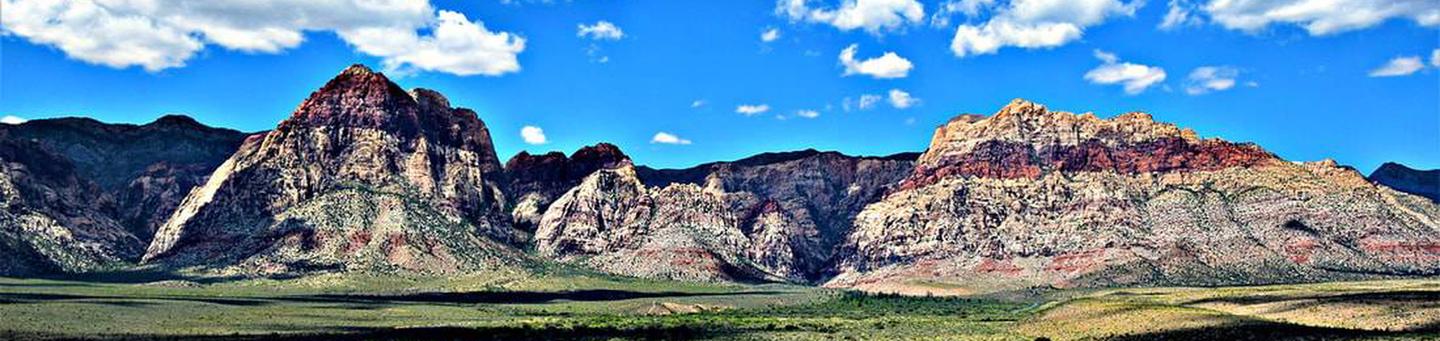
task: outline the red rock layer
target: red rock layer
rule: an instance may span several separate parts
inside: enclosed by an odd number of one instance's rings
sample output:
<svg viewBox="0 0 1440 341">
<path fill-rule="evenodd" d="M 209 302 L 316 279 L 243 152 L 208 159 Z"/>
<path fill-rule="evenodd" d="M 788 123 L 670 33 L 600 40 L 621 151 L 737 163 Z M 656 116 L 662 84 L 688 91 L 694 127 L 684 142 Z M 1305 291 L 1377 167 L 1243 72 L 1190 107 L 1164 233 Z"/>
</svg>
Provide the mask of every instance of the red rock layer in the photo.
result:
<svg viewBox="0 0 1440 341">
<path fill-rule="evenodd" d="M 1003 179 L 1020 178 L 1036 179 L 1046 172 L 1112 172 L 1124 174 L 1212 171 L 1233 167 L 1255 167 L 1280 161 L 1276 156 L 1252 144 L 1240 144 L 1217 140 L 1205 140 L 1195 143 L 1177 137 L 1151 140 L 1139 143 L 1110 146 L 1095 140 L 1086 141 L 1078 145 L 1048 146 L 1038 151 L 1029 144 L 1003 141 L 988 141 L 978 145 L 968 153 L 946 159 L 937 167 L 919 166 L 911 177 L 902 185 L 902 189 L 912 189 L 935 183 L 944 178 L 960 176 Z"/>
</svg>

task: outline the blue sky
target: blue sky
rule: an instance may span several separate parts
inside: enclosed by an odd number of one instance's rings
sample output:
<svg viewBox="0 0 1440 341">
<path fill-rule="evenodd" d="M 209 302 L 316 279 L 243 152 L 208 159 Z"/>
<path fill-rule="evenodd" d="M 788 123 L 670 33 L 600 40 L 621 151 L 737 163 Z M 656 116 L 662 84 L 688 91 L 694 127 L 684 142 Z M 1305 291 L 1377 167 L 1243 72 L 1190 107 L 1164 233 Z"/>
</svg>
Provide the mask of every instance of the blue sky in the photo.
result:
<svg viewBox="0 0 1440 341">
<path fill-rule="evenodd" d="M 267 130 L 286 117 L 303 98 L 349 64 L 362 62 L 386 73 L 401 86 L 431 88 L 446 94 L 454 105 L 475 109 L 490 127 L 502 160 L 518 152 L 570 151 L 595 142 L 614 142 L 640 163 L 662 167 L 680 167 L 766 152 L 813 148 L 870 156 L 925 149 L 935 126 L 960 113 L 991 113 L 1018 96 L 1062 110 L 1110 116 L 1141 110 L 1208 136 L 1256 143 L 1290 160 L 1305 161 L 1332 158 L 1366 172 L 1388 160 L 1423 168 L 1440 168 L 1440 29 L 1440 4 L 1429 1 L 1341 1 L 1332 9 L 1315 0 L 1233 1 L 858 0 L 820 1 L 427 1 L 421 0 L 315 1 L 293 9 L 280 0 L 223 8 L 197 8 L 154 0 L 151 7 L 110 0 L 69 1 L 1 0 L 0 115 L 29 119 L 81 115 L 109 122 L 144 123 L 166 113 L 185 113 L 205 123 L 248 131 Z M 528 125 L 543 131 L 543 144 L 532 134 L 529 144 L 520 132 Z M 851 59 L 841 57 L 853 45 Z"/>
</svg>

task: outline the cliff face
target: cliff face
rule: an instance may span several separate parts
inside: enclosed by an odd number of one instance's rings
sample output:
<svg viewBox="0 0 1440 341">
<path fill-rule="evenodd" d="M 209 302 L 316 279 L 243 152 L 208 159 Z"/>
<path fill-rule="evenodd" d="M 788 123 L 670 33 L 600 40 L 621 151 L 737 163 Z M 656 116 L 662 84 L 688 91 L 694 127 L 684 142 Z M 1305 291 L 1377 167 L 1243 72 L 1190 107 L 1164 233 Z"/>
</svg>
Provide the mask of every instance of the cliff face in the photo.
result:
<svg viewBox="0 0 1440 341">
<path fill-rule="evenodd" d="M 857 158 L 834 153 L 805 151 L 762 155 L 738 161 L 715 163 L 683 170 L 655 170 L 647 168 L 622 167 L 595 172 L 551 204 L 542 217 L 535 235 L 536 248 L 542 255 L 584 264 L 612 273 L 657 278 L 710 281 L 778 280 L 810 283 L 822 275 L 835 245 L 850 229 L 850 217 L 909 173 L 913 154 L 886 158 Z"/>
<path fill-rule="evenodd" d="M 96 188 L 90 195 L 105 195 L 116 205 L 113 212 L 103 212 L 141 240 L 147 242 L 189 190 L 200 182 L 235 150 L 246 135 L 238 131 L 208 127 L 184 116 L 167 115 L 145 125 L 107 124 L 88 119 L 70 118 L 34 120 L 18 125 L 0 125 L 5 138 L 31 143 L 52 153 L 72 166 L 74 173 L 81 181 L 94 184 Z"/>
<path fill-rule="evenodd" d="M 1440 203 L 1440 170 L 1418 170 L 1396 163 L 1385 163 L 1369 175 L 1368 180 L 1396 190 L 1428 198 L 1435 202 Z"/>
<path fill-rule="evenodd" d="M 182 205 L 157 234 L 144 260 L 170 267 L 196 267 L 251 274 L 284 274 L 365 269 L 445 273 L 503 266 L 506 260 L 523 259 L 506 244 L 518 241 L 503 210 L 505 197 L 501 190 L 501 168 L 494 153 L 488 130 L 472 110 L 451 107 L 446 99 L 434 91 L 419 89 L 407 93 L 378 73 L 357 65 L 347 69 L 301 103 L 292 116 L 267 134 L 252 136 L 199 187 L 185 198 Z"/>
<path fill-rule="evenodd" d="M 545 210 L 557 199 L 570 189 L 576 186 L 587 176 L 598 170 L 615 168 L 631 164 L 630 159 L 616 146 L 604 142 L 578 150 L 568 157 L 558 151 L 540 155 L 532 155 L 523 151 L 506 162 L 505 169 L 508 181 L 506 189 L 513 206 L 511 210 L 512 221 L 516 228 L 526 231 L 533 232 Z"/>
<path fill-rule="evenodd" d="M 0 138 L 0 276 L 22 276 L 100 270 L 122 265 L 125 261 L 137 258 L 142 248 L 142 243 L 114 220 L 115 202 L 108 196 L 95 194 L 102 193 L 98 187 L 77 174 L 74 165 L 67 159 L 34 142 Z"/>
<path fill-rule="evenodd" d="M 864 209 L 856 218 L 854 232 L 843 242 L 834 277 L 826 285 L 889 291 L 939 291 L 917 283 L 951 283 L 964 290 L 985 291 L 1028 288 L 1144 284 L 1244 284 L 1434 274 L 1440 271 L 1440 207 L 1419 198 L 1372 185 L 1355 171 L 1327 162 L 1298 164 L 1283 161 L 1253 145 L 1199 139 L 1193 132 L 1152 121 L 1147 114 L 1128 114 L 1104 121 L 1093 116 L 1050 111 L 1039 105 L 1018 100 L 987 119 L 966 115 L 938 128 L 931 145 L 901 189 Z"/>
</svg>

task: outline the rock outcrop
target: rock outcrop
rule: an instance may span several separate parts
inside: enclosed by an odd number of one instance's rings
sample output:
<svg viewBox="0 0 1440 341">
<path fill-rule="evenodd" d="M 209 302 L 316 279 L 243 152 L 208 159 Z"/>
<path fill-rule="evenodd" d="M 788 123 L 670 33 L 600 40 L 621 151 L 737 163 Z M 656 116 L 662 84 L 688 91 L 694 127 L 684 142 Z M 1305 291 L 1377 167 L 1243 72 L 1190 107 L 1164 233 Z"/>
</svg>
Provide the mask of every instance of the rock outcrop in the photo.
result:
<svg viewBox="0 0 1440 341">
<path fill-rule="evenodd" d="M 348 68 L 300 104 L 291 117 L 266 134 L 252 136 L 197 189 L 192 191 L 156 236 L 146 253 L 145 262 L 171 268 L 193 268 L 246 275 L 287 275 L 326 271 L 366 270 L 447 273 L 502 267 L 522 257 L 508 244 L 519 242 L 509 224 L 500 182 L 502 170 L 495 155 L 488 129 L 472 110 L 451 107 L 446 98 L 432 90 L 418 89 L 407 93 L 382 75 L 358 65 Z"/>
<path fill-rule="evenodd" d="M 1440 203 L 1440 169 L 1432 170 L 1417 170 L 1397 163 L 1387 162 L 1371 173 L 1368 179 L 1373 182 L 1389 187 L 1396 190 L 1428 198 L 1435 202 Z"/>
<path fill-rule="evenodd" d="M 808 283 L 821 276 L 837 242 L 849 232 L 851 217 L 910 173 L 913 154 L 882 158 L 864 158 L 812 151 L 766 154 L 738 161 L 714 163 L 682 170 L 657 170 L 626 165 L 594 172 L 555 201 L 543 214 L 534 238 L 539 254 L 569 262 L 580 263 L 611 273 L 654 278 L 709 281 L 784 281 Z"/>
<path fill-rule="evenodd" d="M 178 205 L 181 197 L 204 178 L 239 144 L 244 134 L 231 130 L 206 127 L 186 117 L 171 115 L 145 125 L 107 124 L 87 119 L 68 118 L 35 120 L 16 125 L 0 125 L 0 206 L 5 211 L 0 216 L 0 275 L 29 276 L 117 269 L 138 260 L 155 229 Z"/>
<path fill-rule="evenodd" d="M 1197 137 L 1192 131 L 1153 121 L 1148 114 L 1127 114 L 1111 119 L 1053 111 L 1019 99 L 990 117 L 962 116 L 937 129 L 931 145 L 901 189 L 864 209 L 837 257 L 836 276 L 825 285 L 873 290 L 921 292 L 949 288 L 978 292 L 1045 287 L 1178 284 L 1183 285 L 1247 284 L 1440 274 L 1440 207 L 1424 199 L 1373 185 L 1353 169 L 1336 165 L 1333 161 L 1298 164 L 1284 161 L 1255 146 Z"/>
<path fill-rule="evenodd" d="M 18 125 L 0 125 L 0 129 L 7 138 L 32 143 L 51 151 L 71 165 L 81 181 L 92 183 L 98 188 L 90 194 L 108 196 L 116 205 L 115 212 L 102 212 L 113 218 L 143 242 L 147 242 L 188 191 L 202 181 L 236 149 L 247 135 L 238 131 L 205 126 L 188 117 L 177 115 L 167 115 L 145 125 L 108 124 L 85 118 L 67 118 L 34 120 Z"/>
<path fill-rule="evenodd" d="M 533 232 L 542 215 L 549 205 L 570 189 L 576 186 L 587 176 L 600 169 L 611 169 L 631 164 L 630 158 L 617 147 L 608 143 L 601 143 L 581 148 L 568 157 L 559 152 L 552 152 L 541 155 L 533 155 L 523 151 L 519 153 L 506 162 L 505 169 L 508 181 L 506 189 L 512 203 L 511 216 L 515 227 L 522 230 Z"/>
<path fill-rule="evenodd" d="M 101 270 L 117 267 L 138 257 L 143 248 L 139 240 L 114 220 L 115 202 L 96 186 L 76 173 L 75 166 L 67 159 L 34 142 L 0 138 L 0 276 L 29 276 Z"/>
</svg>

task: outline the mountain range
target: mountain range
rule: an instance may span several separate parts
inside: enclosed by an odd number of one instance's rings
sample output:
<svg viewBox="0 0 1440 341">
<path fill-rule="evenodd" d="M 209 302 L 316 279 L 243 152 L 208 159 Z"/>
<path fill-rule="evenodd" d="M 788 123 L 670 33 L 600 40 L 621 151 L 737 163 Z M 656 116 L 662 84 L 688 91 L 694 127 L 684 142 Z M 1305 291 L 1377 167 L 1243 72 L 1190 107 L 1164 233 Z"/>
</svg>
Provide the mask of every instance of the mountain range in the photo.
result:
<svg viewBox="0 0 1440 341">
<path fill-rule="evenodd" d="M 358 65 L 348 68 L 312 94 L 273 130 L 250 134 L 208 127 L 182 116 L 167 116 L 146 125 L 112 125 L 85 119 L 50 119 L 0 127 L 0 276 L 34 276 L 141 268 L 242 277 L 298 276 L 342 272 L 448 275 L 497 271 L 523 273 L 555 262 L 622 276 L 706 282 L 785 282 L 889 292 L 971 293 L 1038 288 L 1131 285 L 1224 285 L 1440 275 L 1440 173 L 1387 164 L 1368 177 L 1332 161 L 1290 162 L 1255 145 L 1208 138 L 1137 112 L 1108 119 L 1053 110 L 1018 98 L 991 115 L 961 115 L 937 128 L 926 151 L 868 158 L 811 150 L 775 153 L 681 169 L 655 169 L 636 164 L 616 146 L 602 142 L 571 153 L 518 154 L 501 164 L 482 117 L 427 89 L 404 90 L 382 74 Z"/>
</svg>

